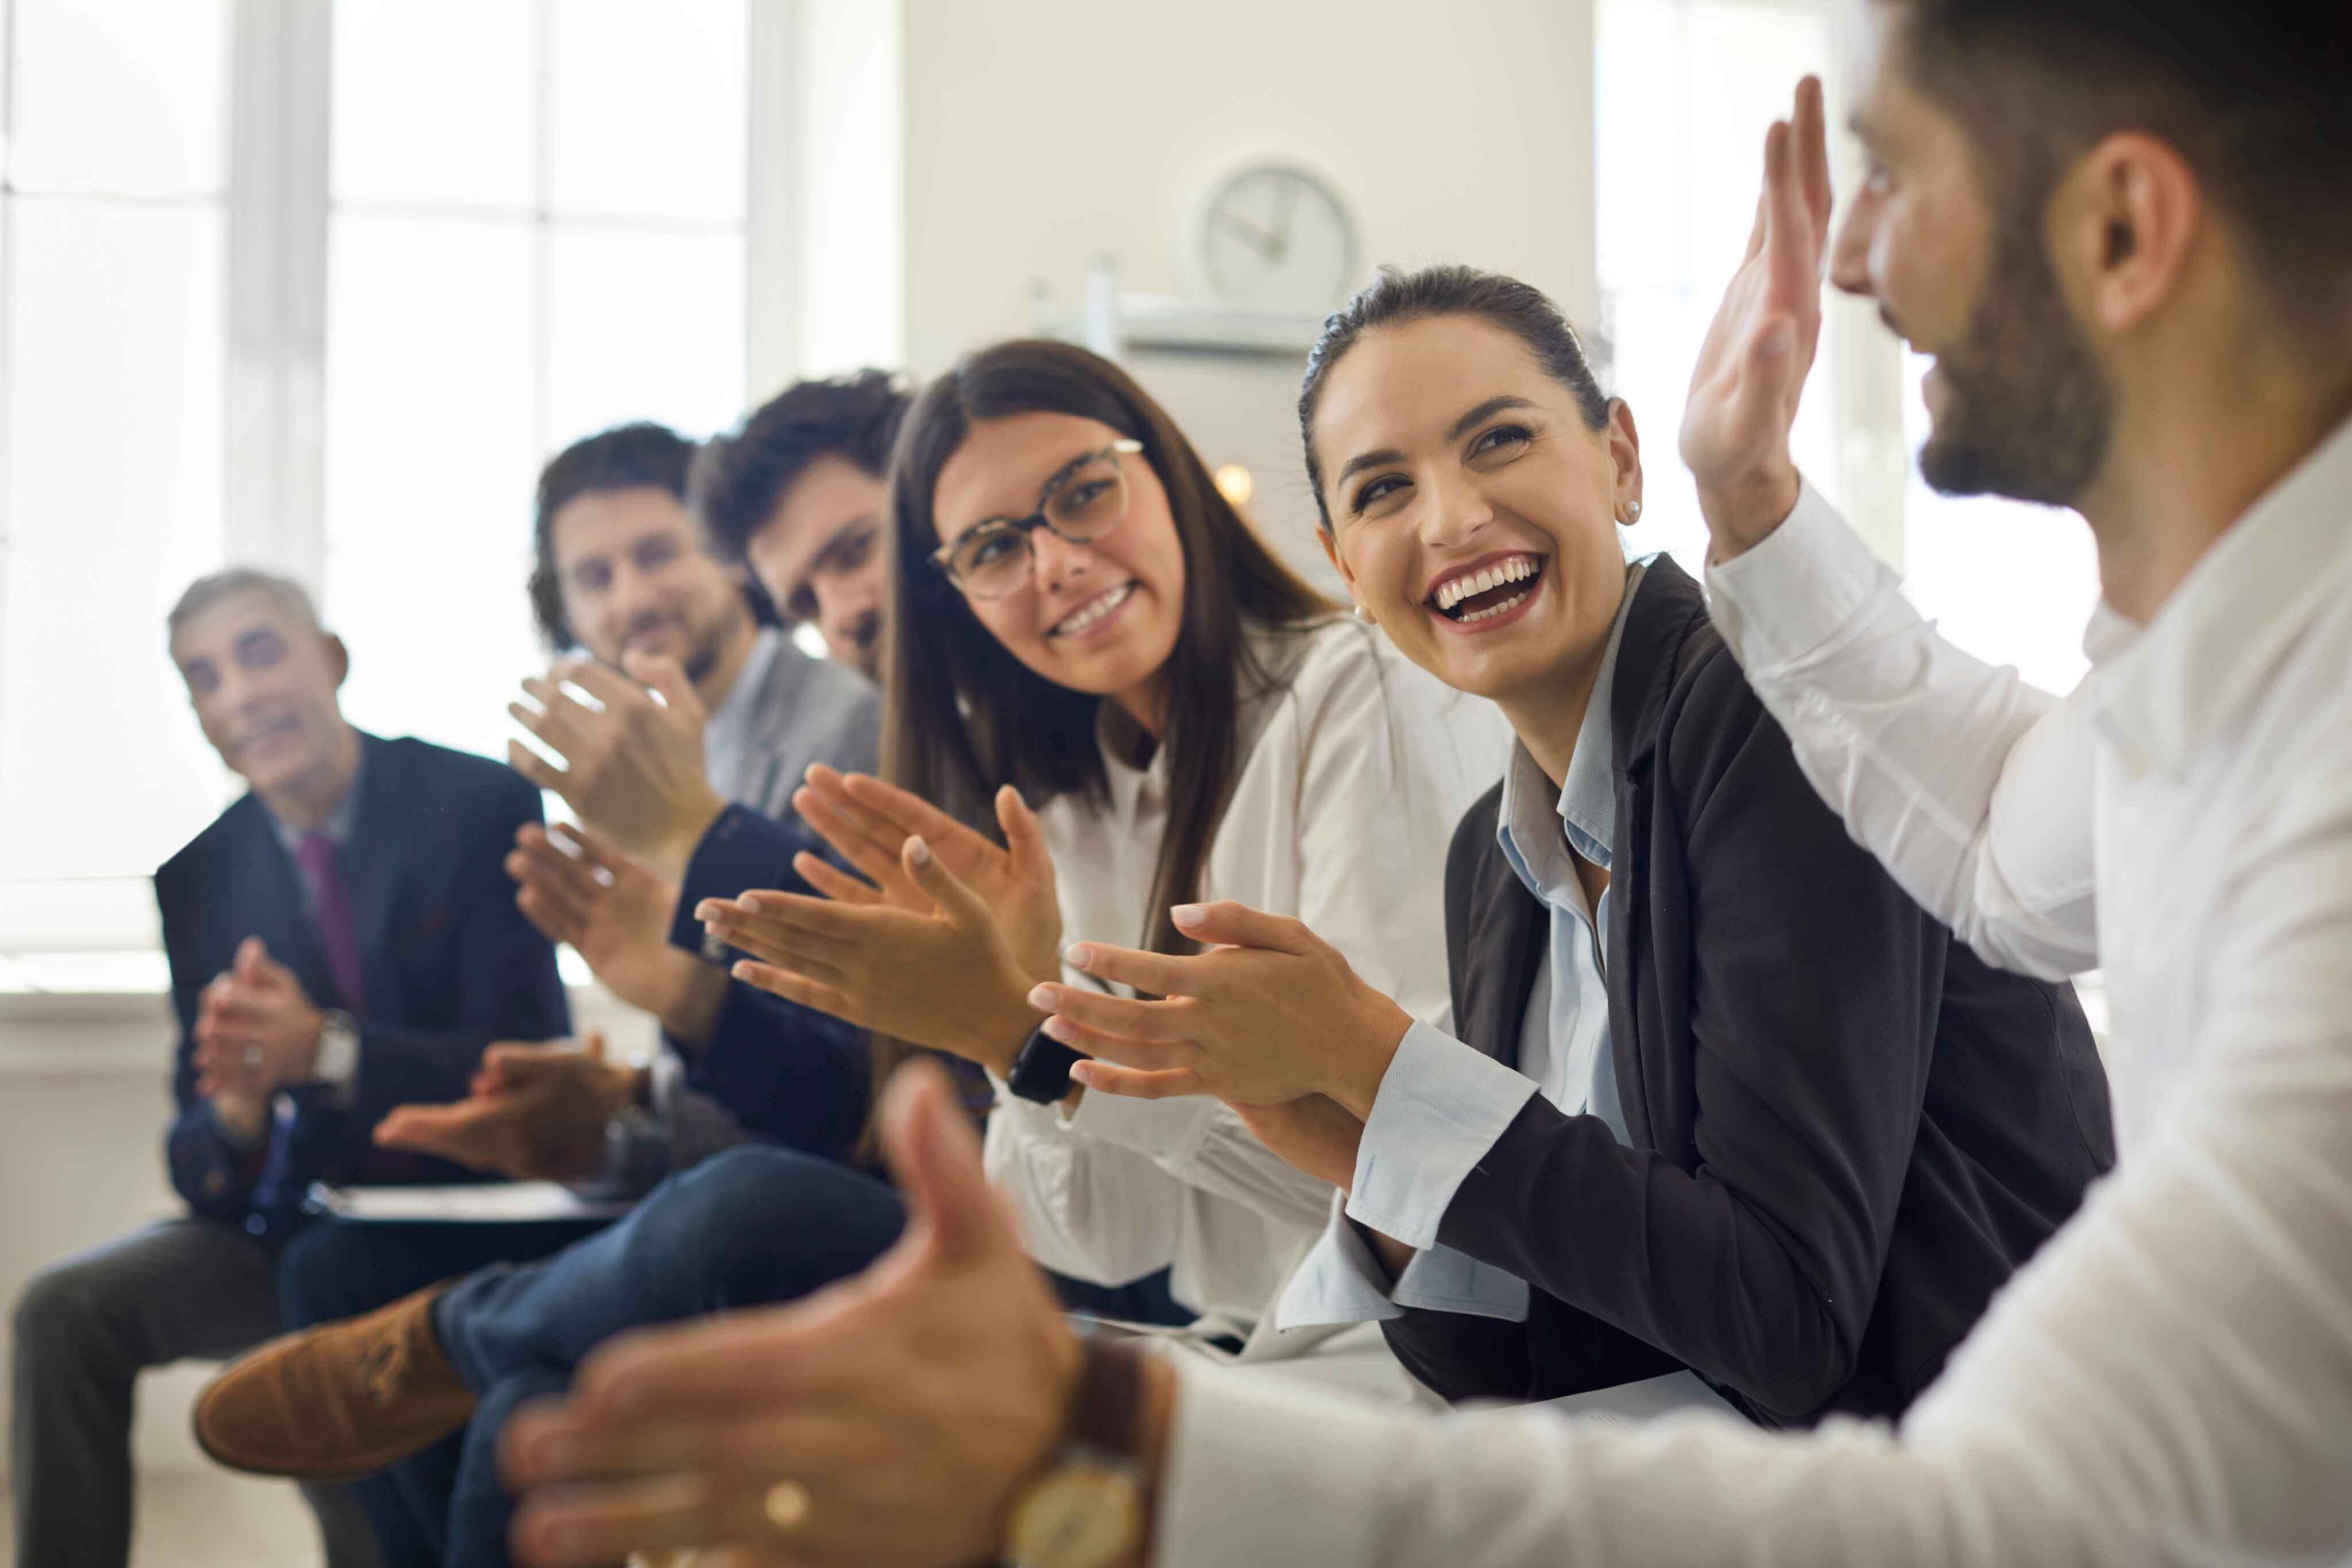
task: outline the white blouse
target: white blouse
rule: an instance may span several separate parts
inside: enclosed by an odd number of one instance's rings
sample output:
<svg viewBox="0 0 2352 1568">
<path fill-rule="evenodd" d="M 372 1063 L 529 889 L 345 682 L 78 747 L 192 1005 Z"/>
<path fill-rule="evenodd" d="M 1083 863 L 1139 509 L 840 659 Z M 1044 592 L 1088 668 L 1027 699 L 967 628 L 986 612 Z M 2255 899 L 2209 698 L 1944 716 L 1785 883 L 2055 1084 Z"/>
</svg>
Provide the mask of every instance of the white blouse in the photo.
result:
<svg viewBox="0 0 2352 1568">
<path fill-rule="evenodd" d="M 1299 633 L 1256 633 L 1255 645 L 1278 678 L 1240 706 L 1245 757 L 1206 861 L 1200 894 L 1300 919 L 1345 955 L 1357 972 L 1417 1018 L 1444 1029 L 1451 1021 L 1441 883 L 1453 829 L 1498 772 L 1509 733 L 1492 704 L 1450 690 L 1405 660 L 1370 625 L 1337 619 Z M 1222 1102 L 1201 1098 L 1148 1102 L 1087 1092 L 1072 1112 L 1009 1096 L 1001 1088 L 984 1142 L 988 1174 L 1014 1201 L 1033 1256 L 1055 1271 L 1102 1283 L 1122 1283 L 1168 1266 L 1176 1300 L 1241 1335 L 1271 1318 L 1270 1304 L 1324 1226 L 1332 1188 L 1278 1160 Z M 1111 797 L 1107 810 L 1066 798 L 1040 811 L 1055 865 L 1066 939 L 1143 946 L 1151 883 L 1168 813 L 1166 752 L 1139 771 L 1105 747 Z M 1252 1343 L 1253 1356 L 1277 1353 L 1270 1332 Z"/>
</svg>

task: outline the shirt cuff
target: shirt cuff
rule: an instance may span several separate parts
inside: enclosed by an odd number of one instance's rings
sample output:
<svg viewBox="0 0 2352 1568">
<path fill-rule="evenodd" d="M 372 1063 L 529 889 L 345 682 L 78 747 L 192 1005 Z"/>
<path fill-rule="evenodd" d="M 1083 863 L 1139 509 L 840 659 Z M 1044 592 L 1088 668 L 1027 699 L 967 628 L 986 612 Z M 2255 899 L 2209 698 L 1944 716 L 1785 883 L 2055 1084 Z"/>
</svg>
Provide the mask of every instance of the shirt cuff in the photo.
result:
<svg viewBox="0 0 2352 1568">
<path fill-rule="evenodd" d="M 782 852 L 761 831 L 775 826 L 740 804 L 729 803 L 695 846 L 680 884 L 680 895 L 673 913 L 670 944 L 709 963 L 725 967 L 748 955 L 729 946 L 709 933 L 693 913 L 705 897 L 731 897 L 761 883 L 743 878 L 765 870 L 770 857 Z"/>
<path fill-rule="evenodd" d="M 1219 1368 L 1190 1356 L 1171 1356 L 1179 1380 L 1154 1528 L 1154 1562 L 1160 1568 L 1225 1568 L 1238 1563 L 1360 1564 L 1382 1561 L 1383 1507 L 1418 1425 L 1417 1421 L 1251 1367 Z"/>
<path fill-rule="evenodd" d="M 1485 1156 L 1537 1091 L 1535 1082 L 1425 1023 L 1416 1021 L 1406 1033 L 1381 1082 L 1362 1137 L 1347 1212 L 1349 1217 L 1409 1246 L 1423 1249 L 1435 1245 L 1440 1222 L 1464 1179 Z"/>
<path fill-rule="evenodd" d="M 1529 1294 L 1524 1280 L 1441 1244 L 1418 1249 L 1392 1285 L 1361 1233 L 1344 1216 L 1345 1195 L 1334 1191 L 1330 1221 L 1278 1299 L 1276 1325 L 1281 1331 L 1340 1323 L 1391 1320 L 1409 1309 L 1457 1312 L 1517 1322 L 1527 1320 Z"/>
<path fill-rule="evenodd" d="M 1874 595 L 1895 587 L 1897 578 L 1808 482 L 1790 517 L 1762 542 L 1727 562 L 1708 565 L 1706 576 L 1711 620 L 1742 666 L 1752 673 L 1767 671 L 1807 658 L 1836 639 Z"/>
<path fill-rule="evenodd" d="M 320 1043 L 310 1084 L 322 1089 L 325 1104 L 339 1109 L 348 1109 L 356 1099 L 356 1080 L 360 1065 L 362 1043 L 356 1020 L 352 1021 L 349 1034 L 340 1030 L 324 1035 Z"/>
</svg>

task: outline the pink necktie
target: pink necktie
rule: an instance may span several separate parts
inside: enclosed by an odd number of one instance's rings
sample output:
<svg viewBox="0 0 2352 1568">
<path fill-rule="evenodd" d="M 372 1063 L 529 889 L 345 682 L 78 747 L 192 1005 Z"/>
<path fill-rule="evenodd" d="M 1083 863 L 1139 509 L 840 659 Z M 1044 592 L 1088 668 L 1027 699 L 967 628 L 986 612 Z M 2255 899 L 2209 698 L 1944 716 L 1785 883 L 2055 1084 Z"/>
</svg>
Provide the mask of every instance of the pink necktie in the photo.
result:
<svg viewBox="0 0 2352 1568">
<path fill-rule="evenodd" d="M 341 873 L 339 851 L 333 841 L 321 832 L 305 833 L 298 843 L 297 857 L 310 889 L 317 923 L 342 1010 L 364 1016 L 364 998 L 355 927 L 348 892 Z"/>
</svg>

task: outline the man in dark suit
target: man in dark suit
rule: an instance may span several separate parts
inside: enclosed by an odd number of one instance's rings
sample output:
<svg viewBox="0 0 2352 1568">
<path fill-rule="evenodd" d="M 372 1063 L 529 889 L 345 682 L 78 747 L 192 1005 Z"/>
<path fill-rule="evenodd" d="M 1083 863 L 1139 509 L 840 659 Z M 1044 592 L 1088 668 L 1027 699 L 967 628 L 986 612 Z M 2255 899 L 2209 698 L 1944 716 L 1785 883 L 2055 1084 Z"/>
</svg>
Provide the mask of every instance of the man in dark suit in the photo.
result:
<svg viewBox="0 0 2352 1568">
<path fill-rule="evenodd" d="M 502 863 L 520 827 L 541 818 L 538 792 L 505 766 L 408 739 L 383 741 L 343 721 L 337 696 L 350 657 L 293 581 L 238 568 L 195 582 L 169 615 L 170 648 L 207 739 L 252 789 L 155 873 L 180 1035 L 173 1080 L 177 1113 L 165 1138 L 171 1176 L 191 1212 L 52 1267 L 30 1282 L 16 1311 L 12 1440 L 18 1562 L 47 1568 L 118 1568 L 127 1560 L 131 1507 L 129 1443 L 134 1380 L 143 1367 L 235 1354 L 279 1330 L 276 1260 L 310 1183 L 462 1180 L 459 1166 L 373 1145 L 370 1130 L 395 1105 L 464 1097 L 488 1044 L 564 1035 L 569 1019 L 551 946 L 518 912 Z M 376 1560 L 366 1525 L 342 1494 L 312 1491 L 333 1568 Z"/>
</svg>

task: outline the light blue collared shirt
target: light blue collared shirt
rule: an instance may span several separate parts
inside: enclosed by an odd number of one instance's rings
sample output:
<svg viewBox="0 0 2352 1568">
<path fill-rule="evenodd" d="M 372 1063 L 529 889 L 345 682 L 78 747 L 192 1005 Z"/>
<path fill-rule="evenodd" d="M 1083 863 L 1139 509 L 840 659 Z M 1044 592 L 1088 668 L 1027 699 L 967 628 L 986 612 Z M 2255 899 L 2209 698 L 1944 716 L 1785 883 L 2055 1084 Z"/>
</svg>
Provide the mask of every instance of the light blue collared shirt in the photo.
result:
<svg viewBox="0 0 2352 1568">
<path fill-rule="evenodd" d="M 1395 1317 L 1410 1307 L 1524 1321 L 1528 1288 L 1521 1279 L 1437 1243 L 1437 1227 L 1461 1185 L 1536 1092 L 1569 1114 L 1595 1114 L 1622 1144 L 1627 1135 L 1612 1061 L 1606 980 L 1608 891 L 1589 909 L 1570 850 L 1605 870 L 1611 866 L 1615 810 L 1612 694 L 1623 624 L 1646 566 L 1633 562 L 1561 787 L 1557 794 L 1523 744 L 1514 744 L 1500 798 L 1496 834 L 1506 862 L 1549 914 L 1549 936 L 1522 1022 L 1516 1069 L 1423 1022 L 1411 1026 L 1382 1082 L 1360 1145 L 1351 1196 L 1336 1196 L 1330 1223 L 1284 1294 L 1277 1322 L 1282 1329 Z M 1392 1289 L 1349 1218 L 1418 1249 Z"/>
</svg>

